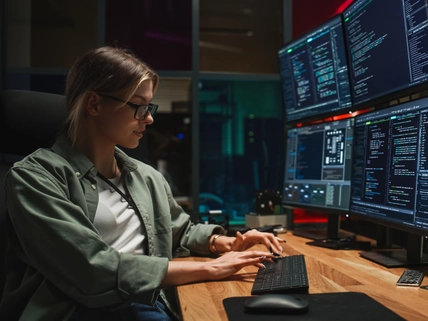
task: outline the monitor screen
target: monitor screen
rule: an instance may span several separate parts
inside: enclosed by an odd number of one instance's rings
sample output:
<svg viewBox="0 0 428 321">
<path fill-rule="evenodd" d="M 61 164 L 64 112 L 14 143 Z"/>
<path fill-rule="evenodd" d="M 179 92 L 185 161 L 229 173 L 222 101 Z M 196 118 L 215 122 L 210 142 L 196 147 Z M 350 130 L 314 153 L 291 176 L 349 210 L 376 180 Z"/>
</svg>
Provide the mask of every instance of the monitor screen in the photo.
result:
<svg viewBox="0 0 428 321">
<path fill-rule="evenodd" d="M 402 95 L 419 90 L 417 86 L 426 82 L 428 78 L 428 14 L 426 1 L 380 0 L 356 0 L 343 11 L 344 26 L 348 57 L 352 96 L 354 106 L 362 106 L 381 102 L 386 99 L 394 99 Z"/>
<path fill-rule="evenodd" d="M 316 117 L 320 115 L 337 113 L 341 111 L 348 111 L 352 106 L 348 75 L 347 59 L 345 49 L 342 17 L 338 15 L 302 36 L 288 43 L 279 50 L 279 66 L 286 120 L 290 122 L 295 122 Z"/>
<path fill-rule="evenodd" d="M 428 146 L 424 146 L 428 138 L 428 97 L 416 100 L 360 115 L 355 117 L 353 156 L 353 166 L 351 184 L 351 193 L 350 210 L 351 214 L 374 221 L 380 224 L 422 236 L 428 236 Z"/>
<path fill-rule="evenodd" d="M 293 128 L 288 130 L 286 149 L 285 174 L 283 196 L 283 204 L 295 207 L 319 209 L 329 212 L 335 210 L 343 212 L 349 210 L 352 147 L 353 141 L 353 117 L 342 120 Z"/>
</svg>

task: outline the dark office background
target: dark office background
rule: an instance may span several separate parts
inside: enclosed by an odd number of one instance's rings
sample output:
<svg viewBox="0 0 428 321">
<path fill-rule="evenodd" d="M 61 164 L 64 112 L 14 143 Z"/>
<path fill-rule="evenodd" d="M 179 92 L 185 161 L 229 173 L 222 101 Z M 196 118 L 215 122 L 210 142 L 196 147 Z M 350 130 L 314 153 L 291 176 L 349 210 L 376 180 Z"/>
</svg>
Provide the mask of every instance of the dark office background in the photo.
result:
<svg viewBox="0 0 428 321">
<path fill-rule="evenodd" d="M 0 84 L 1 89 L 25 89 L 63 94 L 65 77 L 70 66 L 77 57 L 88 49 L 105 44 L 119 45 L 132 49 L 159 72 L 162 80 L 154 101 L 160 105 L 159 114 L 138 149 L 128 152 L 162 171 L 170 182 L 176 197 L 190 211 L 221 209 L 230 214 L 232 221 L 243 221 L 246 213 L 254 210 L 256 189 L 282 189 L 284 141 L 283 109 L 279 82 L 277 52 L 284 43 L 314 27 L 341 11 L 351 1 L 341 0 L 320 1 L 315 0 L 81 0 L 2 0 L 0 8 L 1 19 Z"/>
</svg>

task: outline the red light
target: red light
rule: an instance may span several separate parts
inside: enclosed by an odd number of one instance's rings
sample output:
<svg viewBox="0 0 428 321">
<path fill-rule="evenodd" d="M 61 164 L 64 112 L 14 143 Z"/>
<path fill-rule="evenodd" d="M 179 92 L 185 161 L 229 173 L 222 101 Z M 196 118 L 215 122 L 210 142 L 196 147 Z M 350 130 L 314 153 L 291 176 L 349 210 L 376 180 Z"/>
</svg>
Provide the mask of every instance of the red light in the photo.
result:
<svg viewBox="0 0 428 321">
<path fill-rule="evenodd" d="M 340 13 L 354 1 L 352 0 L 347 0 L 339 6 L 336 11 L 336 14 L 339 14 Z"/>
</svg>

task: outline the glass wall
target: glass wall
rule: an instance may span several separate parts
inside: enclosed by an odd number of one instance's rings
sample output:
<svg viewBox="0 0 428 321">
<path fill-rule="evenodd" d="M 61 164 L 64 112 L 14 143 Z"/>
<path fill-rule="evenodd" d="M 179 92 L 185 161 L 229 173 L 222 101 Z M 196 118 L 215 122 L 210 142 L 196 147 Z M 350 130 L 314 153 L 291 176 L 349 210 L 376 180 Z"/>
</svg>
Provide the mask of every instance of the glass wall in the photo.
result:
<svg viewBox="0 0 428 321">
<path fill-rule="evenodd" d="M 72 1 L 60 0 L 56 1 L 42 0 L 5 0 L 4 11 L 4 36 L 5 88 L 26 89 L 63 94 L 65 79 L 68 69 L 78 56 L 89 49 L 105 44 L 116 45 L 131 49 L 142 59 L 159 71 L 192 71 L 192 0 L 173 1 L 169 0 L 126 0 L 122 1 L 106 0 L 76 0 Z"/>
<path fill-rule="evenodd" d="M 16 1 L 6 0 L 4 6 L 4 52 L 5 88 L 14 89 L 26 89 L 57 93 L 63 93 L 66 73 L 73 61 L 83 52 L 98 45 L 98 40 L 100 20 L 99 13 L 100 9 L 98 1 L 90 1 L 80 0 L 72 1 L 24 0 Z"/>
<path fill-rule="evenodd" d="M 137 149 L 127 151 L 133 156 L 150 164 L 164 173 L 171 185 L 176 196 L 190 210 L 197 211 L 197 204 L 192 204 L 195 195 L 211 196 L 239 218 L 252 209 L 256 188 L 279 187 L 282 169 L 280 165 L 282 104 L 280 100 L 277 53 L 283 42 L 283 4 L 292 0 L 275 1 L 247 0 L 76 0 L 72 1 L 62 0 L 4 0 L 2 26 L 2 89 L 24 89 L 63 94 L 68 69 L 77 57 L 89 49 L 105 44 L 127 47 L 155 68 L 161 76 L 160 87 L 153 100 L 160 105 L 155 121 Z M 201 197 L 203 207 L 210 205 Z M 196 158 L 192 151 L 199 151 Z"/>
<path fill-rule="evenodd" d="M 283 1 L 241 0 L 200 0 L 200 32 L 199 48 L 200 54 L 199 59 L 200 71 L 238 73 L 247 73 L 274 74 L 278 73 L 277 53 L 283 42 Z"/>
<path fill-rule="evenodd" d="M 106 0 L 105 21 L 105 43 L 129 47 L 156 70 L 190 71 L 192 67 L 192 0 L 181 0 L 177 1 L 171 0 Z"/>
<path fill-rule="evenodd" d="M 199 96 L 200 114 L 200 146 L 199 150 L 200 160 L 199 178 L 200 182 L 200 211 L 215 210 L 221 209 L 230 215 L 231 220 L 243 220 L 247 212 L 254 211 L 256 191 L 260 189 L 281 189 L 283 177 L 283 135 L 284 131 L 282 105 L 279 80 L 201 80 Z"/>
</svg>

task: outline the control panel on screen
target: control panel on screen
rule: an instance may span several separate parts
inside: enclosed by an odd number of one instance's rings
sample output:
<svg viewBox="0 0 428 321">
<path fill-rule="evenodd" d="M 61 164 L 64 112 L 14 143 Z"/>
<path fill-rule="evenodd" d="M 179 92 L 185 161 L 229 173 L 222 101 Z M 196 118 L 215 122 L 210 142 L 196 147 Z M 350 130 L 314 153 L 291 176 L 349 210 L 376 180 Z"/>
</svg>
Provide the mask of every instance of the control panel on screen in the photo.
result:
<svg viewBox="0 0 428 321">
<path fill-rule="evenodd" d="M 356 0 L 343 11 L 344 24 L 350 73 L 351 87 L 354 105 L 369 104 L 377 100 L 386 98 L 414 88 L 418 85 L 425 83 L 428 79 L 428 14 L 427 1 L 401 0 Z"/>
<path fill-rule="evenodd" d="M 344 40 L 344 36 L 341 16 L 336 16 L 305 35 L 286 44 L 279 52 L 279 64 L 283 98 L 286 114 L 286 121 L 291 122 L 312 118 L 319 115 L 331 113 L 336 111 L 348 109 L 352 106 L 349 83 L 349 79 Z"/>
<path fill-rule="evenodd" d="M 307 207 L 305 206 L 327 209 L 334 209 L 349 210 L 352 147 L 353 141 L 353 118 L 343 120 L 294 128 L 288 130 L 286 150 L 285 174 L 283 196 L 283 203 L 286 204 Z"/>
</svg>

